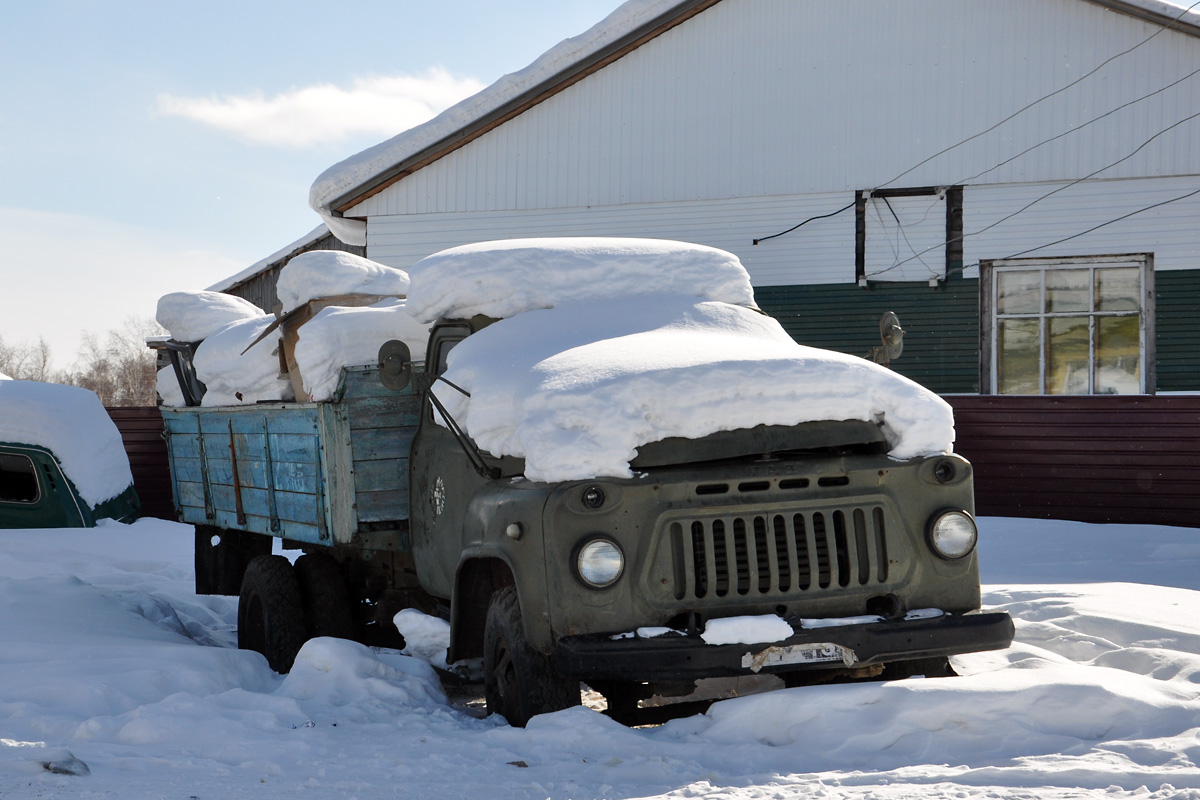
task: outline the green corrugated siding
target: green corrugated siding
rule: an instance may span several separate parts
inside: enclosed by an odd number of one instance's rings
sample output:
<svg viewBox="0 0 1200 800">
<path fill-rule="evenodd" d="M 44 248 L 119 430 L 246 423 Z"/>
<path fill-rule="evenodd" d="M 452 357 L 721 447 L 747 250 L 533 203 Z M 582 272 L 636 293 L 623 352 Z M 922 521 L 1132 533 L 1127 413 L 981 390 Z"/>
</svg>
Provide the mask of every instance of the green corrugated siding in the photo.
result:
<svg viewBox="0 0 1200 800">
<path fill-rule="evenodd" d="M 876 283 L 865 289 L 852 284 L 755 287 L 755 298 L 762 309 L 778 319 L 791 336 L 800 343 L 863 356 L 879 343 L 878 323 L 883 312 L 894 310 L 906 332 L 903 354 L 890 365 L 894 370 L 939 393 L 977 393 L 979 389 L 979 331 L 978 280 L 957 278 L 932 288 L 925 284 L 899 283 Z"/>
<path fill-rule="evenodd" d="M 1200 391 L 1200 277 L 1200 270 L 1159 271 L 1155 274 L 1156 308 L 1157 388 L 1159 392 L 1185 391 Z"/>
</svg>

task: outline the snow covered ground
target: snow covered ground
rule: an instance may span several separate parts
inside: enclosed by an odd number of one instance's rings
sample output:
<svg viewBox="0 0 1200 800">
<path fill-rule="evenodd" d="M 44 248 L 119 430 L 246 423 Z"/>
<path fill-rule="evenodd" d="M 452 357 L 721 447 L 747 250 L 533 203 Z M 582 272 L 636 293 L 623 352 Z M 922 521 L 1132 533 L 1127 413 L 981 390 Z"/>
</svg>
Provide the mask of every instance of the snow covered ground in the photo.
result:
<svg viewBox="0 0 1200 800">
<path fill-rule="evenodd" d="M 290 676 L 273 674 L 259 654 L 235 649 L 236 600 L 192 594 L 192 529 L 149 518 L 129 526 L 111 523 L 89 530 L 0 531 L 0 798 L 626 798 L 1013 798 L 1200 798 L 1200 530 L 1001 519 L 981 520 L 981 553 L 987 606 L 1009 609 L 1016 621 L 1018 639 L 1010 650 L 955 659 L 962 677 L 785 690 L 718 702 L 708 713 L 649 728 L 627 729 L 584 707 L 536 718 L 524 731 L 472 715 L 450 704 L 426 661 L 327 638 L 305 645 Z"/>
</svg>

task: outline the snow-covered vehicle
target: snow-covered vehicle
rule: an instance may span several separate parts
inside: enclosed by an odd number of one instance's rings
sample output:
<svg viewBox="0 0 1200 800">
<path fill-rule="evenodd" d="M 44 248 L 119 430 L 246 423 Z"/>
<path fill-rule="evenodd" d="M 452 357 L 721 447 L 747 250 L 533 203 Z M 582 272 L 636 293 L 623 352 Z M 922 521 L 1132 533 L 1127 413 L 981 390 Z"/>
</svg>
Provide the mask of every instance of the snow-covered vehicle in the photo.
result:
<svg viewBox="0 0 1200 800">
<path fill-rule="evenodd" d="M 133 484 L 128 458 L 119 432 L 95 393 L 78 387 L 17 380 L 0 380 L 0 528 L 38 528 L 91 527 L 104 517 L 128 523 L 138 517 L 140 503 Z"/>
<path fill-rule="evenodd" d="M 433 325 L 422 363 L 402 341 L 384 344 L 377 367 L 348 369 L 330 402 L 166 411 L 180 516 L 197 528 L 197 575 L 226 591 L 241 579 L 240 640 L 285 670 L 306 635 L 362 635 L 405 604 L 440 612 L 451 621 L 450 662 L 483 657 L 487 706 L 514 723 L 580 702 L 580 681 L 605 695 L 615 716 L 627 715 L 651 695 L 684 695 L 702 678 L 776 673 L 789 685 L 949 672 L 949 655 L 1007 647 L 1014 631 L 1008 614 L 981 612 L 970 464 L 952 453 L 953 415 L 943 400 L 897 374 L 859 358 L 802 347 L 755 307 L 748 276 L 734 255 L 710 248 L 647 240 L 564 239 L 493 242 L 445 250 L 414 265 L 406 312 Z M 293 571 L 280 556 L 264 556 L 264 537 L 234 531 L 288 538 L 306 550 Z"/>
</svg>

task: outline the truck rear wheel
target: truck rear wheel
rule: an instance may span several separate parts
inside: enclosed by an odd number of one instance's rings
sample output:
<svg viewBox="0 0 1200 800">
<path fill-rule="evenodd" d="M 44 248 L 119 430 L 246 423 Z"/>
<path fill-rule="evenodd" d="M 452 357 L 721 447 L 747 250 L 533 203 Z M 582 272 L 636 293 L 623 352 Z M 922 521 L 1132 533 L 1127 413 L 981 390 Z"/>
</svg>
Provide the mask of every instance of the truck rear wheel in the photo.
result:
<svg viewBox="0 0 1200 800">
<path fill-rule="evenodd" d="M 535 715 L 560 710 L 580 704 L 580 686 L 578 681 L 565 678 L 557 672 L 550 658 L 534 650 L 526 640 L 516 587 L 509 586 L 492 595 L 486 621 L 484 644 L 485 693 L 488 713 L 501 713 L 511 725 L 522 727 Z"/>
<path fill-rule="evenodd" d="M 345 580 L 337 561 L 326 553 L 301 555 L 296 561 L 294 567 L 302 598 L 307 638 L 326 636 L 347 639 L 354 639 L 354 624 Z"/>
<path fill-rule="evenodd" d="M 306 639 L 302 596 L 298 579 L 290 562 L 285 557 L 274 555 L 261 555 L 251 560 L 243 576 L 238 607 L 238 645 L 240 649 L 254 650 L 264 655 L 272 669 L 280 673 L 289 673 L 297 654 Z"/>
</svg>

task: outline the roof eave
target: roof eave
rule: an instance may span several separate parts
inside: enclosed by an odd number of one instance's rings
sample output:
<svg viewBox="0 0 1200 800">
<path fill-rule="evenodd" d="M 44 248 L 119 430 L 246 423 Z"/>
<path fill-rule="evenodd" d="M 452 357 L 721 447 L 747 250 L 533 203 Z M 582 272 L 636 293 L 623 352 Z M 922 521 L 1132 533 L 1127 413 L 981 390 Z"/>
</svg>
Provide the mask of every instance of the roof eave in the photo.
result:
<svg viewBox="0 0 1200 800">
<path fill-rule="evenodd" d="M 408 175 L 443 157 L 563 90 L 703 11 L 717 4 L 721 0 L 683 0 L 666 12 L 595 52 L 576 62 L 485 115 L 367 180 L 332 201 L 329 205 L 330 210 L 340 216 L 357 204 L 382 191 Z"/>
<path fill-rule="evenodd" d="M 1092 3 L 1106 8 L 1192 36 L 1200 37 L 1200 24 L 1184 17 L 1196 16 L 1181 8 L 1176 9 L 1177 13 L 1172 13 L 1165 10 L 1161 11 L 1148 7 L 1144 4 L 1127 0 L 1086 0 Z"/>
</svg>

